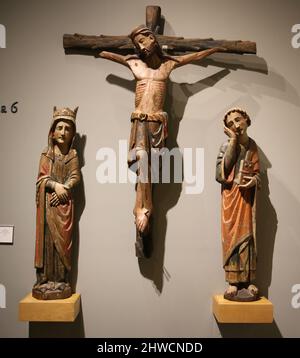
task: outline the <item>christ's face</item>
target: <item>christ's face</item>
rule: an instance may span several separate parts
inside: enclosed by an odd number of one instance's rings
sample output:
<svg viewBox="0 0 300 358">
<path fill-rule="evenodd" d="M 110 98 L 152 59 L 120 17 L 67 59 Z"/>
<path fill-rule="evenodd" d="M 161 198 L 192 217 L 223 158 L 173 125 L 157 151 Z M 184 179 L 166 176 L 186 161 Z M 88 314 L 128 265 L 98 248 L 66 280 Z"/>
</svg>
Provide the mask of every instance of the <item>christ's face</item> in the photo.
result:
<svg viewBox="0 0 300 358">
<path fill-rule="evenodd" d="M 157 43 L 155 37 L 150 33 L 144 33 L 146 34 L 141 33 L 137 35 L 136 35 L 134 39 L 135 44 L 138 49 L 143 56 L 145 57 L 149 57 L 155 50 Z"/>
<path fill-rule="evenodd" d="M 243 115 L 238 112 L 233 112 L 227 117 L 226 122 L 226 126 L 230 129 L 234 131 L 238 136 L 240 136 L 247 132 L 247 126 L 248 128 L 247 119 L 242 116 Z"/>
<path fill-rule="evenodd" d="M 73 128 L 72 124 L 67 121 L 62 120 L 62 121 L 57 122 L 53 134 L 53 139 L 56 143 L 61 144 L 70 144 L 74 134 L 73 132 Z"/>
</svg>

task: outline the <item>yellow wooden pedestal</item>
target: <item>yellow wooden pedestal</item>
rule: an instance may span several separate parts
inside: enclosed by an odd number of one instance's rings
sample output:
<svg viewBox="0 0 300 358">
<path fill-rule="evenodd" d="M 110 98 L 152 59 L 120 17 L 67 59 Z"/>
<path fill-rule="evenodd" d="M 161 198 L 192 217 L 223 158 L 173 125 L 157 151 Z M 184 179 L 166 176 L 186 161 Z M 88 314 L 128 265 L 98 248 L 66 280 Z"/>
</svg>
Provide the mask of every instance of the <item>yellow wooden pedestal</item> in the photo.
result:
<svg viewBox="0 0 300 358">
<path fill-rule="evenodd" d="M 75 321 L 80 309 L 80 294 L 75 293 L 70 297 L 65 299 L 51 300 L 39 300 L 34 298 L 31 293 L 19 302 L 19 320 L 24 321 L 57 322 L 71 322 Z"/>
<path fill-rule="evenodd" d="M 267 298 L 261 297 L 258 301 L 248 302 L 239 302 L 231 301 L 224 299 L 223 295 L 213 295 L 213 312 L 216 318 L 219 323 L 272 323 L 273 319 L 273 305 Z"/>
</svg>

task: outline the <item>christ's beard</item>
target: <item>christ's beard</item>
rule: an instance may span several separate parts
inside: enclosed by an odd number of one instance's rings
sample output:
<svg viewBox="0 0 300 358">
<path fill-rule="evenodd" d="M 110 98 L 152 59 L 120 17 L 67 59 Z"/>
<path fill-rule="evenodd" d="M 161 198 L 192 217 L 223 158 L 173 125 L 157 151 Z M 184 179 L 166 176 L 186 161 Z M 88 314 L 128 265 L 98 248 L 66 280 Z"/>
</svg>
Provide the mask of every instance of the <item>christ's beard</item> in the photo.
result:
<svg viewBox="0 0 300 358">
<path fill-rule="evenodd" d="M 155 43 L 151 49 L 149 50 L 145 49 L 145 51 L 140 51 L 139 49 L 139 54 L 142 59 L 146 59 L 150 57 L 150 56 L 156 52 L 158 54 L 160 54 L 161 50 L 160 52 L 160 48 L 158 44 L 159 43 Z"/>
</svg>

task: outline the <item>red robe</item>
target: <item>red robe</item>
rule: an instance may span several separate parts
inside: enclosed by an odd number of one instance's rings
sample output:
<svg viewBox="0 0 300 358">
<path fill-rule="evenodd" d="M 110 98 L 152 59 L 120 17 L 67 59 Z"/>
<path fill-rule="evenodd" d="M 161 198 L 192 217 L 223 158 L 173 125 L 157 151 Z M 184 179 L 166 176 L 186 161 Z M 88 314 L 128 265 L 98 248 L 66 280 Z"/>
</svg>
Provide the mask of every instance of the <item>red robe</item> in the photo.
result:
<svg viewBox="0 0 300 358">
<path fill-rule="evenodd" d="M 226 177 L 224 167 L 224 159 L 226 152 L 228 142 L 221 147 L 217 162 L 216 178 L 222 185 L 222 197 L 221 220 L 223 256 L 223 265 L 226 272 L 226 280 L 231 283 L 252 281 L 255 277 L 256 263 L 256 194 L 259 181 L 259 162 L 257 146 L 254 141 L 250 139 L 248 150 L 244 153 L 237 154 L 237 162 L 233 167 L 230 174 Z M 250 162 L 252 175 L 256 177 L 257 186 L 247 189 L 240 188 L 236 182 L 239 174 L 239 166 L 240 160 L 245 159 L 246 154 Z"/>
<path fill-rule="evenodd" d="M 49 185 L 49 181 L 62 183 L 67 188 L 71 190 L 80 180 L 80 172 L 77 154 L 75 149 L 70 149 L 69 153 L 60 160 L 52 154 L 53 151 L 46 150 L 41 154 L 38 177 L 36 185 L 36 200 L 37 210 L 35 260 L 35 268 L 43 268 L 44 262 L 45 246 L 44 248 L 46 225 L 61 260 L 66 269 L 70 272 L 71 266 L 71 261 L 72 231 L 74 220 L 74 204 L 71 196 L 67 204 L 55 206 L 50 206 L 51 191 L 48 190 Z"/>
</svg>

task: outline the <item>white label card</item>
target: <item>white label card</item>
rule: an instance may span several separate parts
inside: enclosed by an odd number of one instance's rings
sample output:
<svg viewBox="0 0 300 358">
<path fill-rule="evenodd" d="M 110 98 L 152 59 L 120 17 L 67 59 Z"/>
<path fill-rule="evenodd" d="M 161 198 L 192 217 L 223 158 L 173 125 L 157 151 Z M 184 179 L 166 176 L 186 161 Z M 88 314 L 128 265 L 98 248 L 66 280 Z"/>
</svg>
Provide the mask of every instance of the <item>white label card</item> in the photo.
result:
<svg viewBox="0 0 300 358">
<path fill-rule="evenodd" d="M 13 244 L 13 240 L 14 226 L 11 225 L 7 226 L 1 226 L 0 224 L 0 244 L 4 243 L 5 244 Z"/>
</svg>

